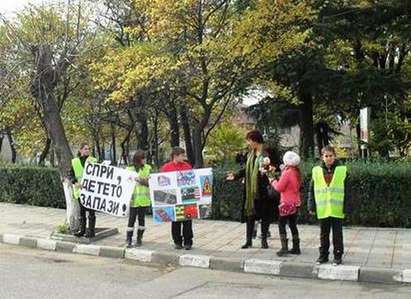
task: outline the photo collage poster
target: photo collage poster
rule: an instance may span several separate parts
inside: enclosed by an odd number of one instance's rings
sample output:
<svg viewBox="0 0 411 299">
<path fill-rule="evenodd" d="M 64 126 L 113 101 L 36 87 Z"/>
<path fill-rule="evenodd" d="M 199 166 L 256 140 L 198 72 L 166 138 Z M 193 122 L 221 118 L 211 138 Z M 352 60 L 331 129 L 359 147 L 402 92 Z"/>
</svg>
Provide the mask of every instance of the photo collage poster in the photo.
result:
<svg viewBox="0 0 411 299">
<path fill-rule="evenodd" d="M 193 219 L 207 218 L 211 216 L 211 211 L 213 184 L 212 168 L 204 168 L 198 169 L 170 172 L 151 174 L 149 182 L 151 199 L 153 211 L 153 218 L 155 223 L 161 223 L 175 221 L 181 221 Z"/>
</svg>

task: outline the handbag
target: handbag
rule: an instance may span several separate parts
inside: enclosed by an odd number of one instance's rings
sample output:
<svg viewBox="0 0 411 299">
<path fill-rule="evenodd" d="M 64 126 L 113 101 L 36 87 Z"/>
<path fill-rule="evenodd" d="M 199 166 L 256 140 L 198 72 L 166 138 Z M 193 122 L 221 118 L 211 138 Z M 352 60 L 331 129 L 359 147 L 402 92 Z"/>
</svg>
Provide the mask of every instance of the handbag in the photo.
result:
<svg viewBox="0 0 411 299">
<path fill-rule="evenodd" d="M 284 203 L 280 203 L 279 208 L 279 212 L 280 216 L 287 216 L 295 214 L 297 212 L 297 208 L 295 204 L 286 203 L 282 202 Z"/>
<path fill-rule="evenodd" d="M 272 184 L 268 184 L 266 188 L 267 194 L 267 196 L 269 200 L 274 202 L 275 205 L 279 205 L 278 204 L 280 200 L 280 193 L 274 189 L 271 185 Z"/>
</svg>

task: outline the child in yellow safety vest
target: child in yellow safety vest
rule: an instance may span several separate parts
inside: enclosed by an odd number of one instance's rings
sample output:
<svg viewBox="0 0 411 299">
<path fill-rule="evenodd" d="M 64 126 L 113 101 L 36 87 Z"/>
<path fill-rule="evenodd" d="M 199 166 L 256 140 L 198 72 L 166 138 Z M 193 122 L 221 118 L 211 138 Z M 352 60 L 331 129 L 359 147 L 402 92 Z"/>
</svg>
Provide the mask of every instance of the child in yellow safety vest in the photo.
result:
<svg viewBox="0 0 411 299">
<path fill-rule="evenodd" d="M 151 166 L 148 164 L 146 164 L 146 159 L 145 152 L 141 150 L 137 150 L 133 157 L 133 165 L 126 168 L 135 172 L 139 175 L 136 179 L 136 185 L 131 200 L 129 218 L 126 236 L 127 247 L 129 248 L 132 247 L 132 239 L 134 232 L 134 228 L 137 217 L 138 220 L 138 226 L 137 233 L 136 246 L 142 246 L 142 240 L 145 229 L 145 216 L 147 208 L 151 204 L 148 184 L 148 180 L 150 175 L 151 170 Z"/>
<path fill-rule="evenodd" d="M 320 224 L 320 246 L 319 250 L 320 254 L 316 264 L 322 264 L 328 262 L 330 242 L 329 237 L 331 228 L 333 233 L 333 241 L 334 265 L 338 265 L 342 263 L 342 258 L 344 251 L 342 222 L 348 210 L 349 189 L 347 184 L 348 180 L 347 167 L 341 164 L 336 158 L 336 153 L 334 148 L 330 146 L 326 146 L 321 150 L 322 162 L 321 166 L 315 166 L 312 170 L 312 177 L 308 201 L 308 208 L 311 214 L 315 214 L 319 220 Z"/>
</svg>

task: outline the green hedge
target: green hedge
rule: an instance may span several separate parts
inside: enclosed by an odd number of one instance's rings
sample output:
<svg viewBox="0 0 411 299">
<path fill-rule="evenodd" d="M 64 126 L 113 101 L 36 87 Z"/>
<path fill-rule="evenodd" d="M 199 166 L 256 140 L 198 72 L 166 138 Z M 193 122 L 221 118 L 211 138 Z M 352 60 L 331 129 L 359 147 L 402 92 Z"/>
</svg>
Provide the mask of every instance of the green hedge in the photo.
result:
<svg viewBox="0 0 411 299">
<path fill-rule="evenodd" d="M 352 212 L 347 216 L 346 223 L 352 225 L 391 227 L 411 227 L 411 163 L 407 162 L 347 162 L 350 173 L 350 183 L 352 186 L 352 193 L 351 200 Z M 224 177 L 226 172 L 218 169 L 215 173 L 215 179 L 213 207 L 213 219 L 239 220 L 240 216 L 242 195 L 243 186 L 238 182 L 225 182 Z M 310 178 L 310 170 L 314 164 L 305 163 L 302 167 L 304 181 L 304 185 L 302 195 L 302 201 L 303 205 L 300 211 L 299 220 L 300 223 L 316 223 L 316 219 L 309 215 L 307 211 L 307 197 Z"/>
<path fill-rule="evenodd" d="M 59 174 L 56 169 L 39 167 L 25 166 L 1 165 L 0 168 L 0 202 L 6 202 L 59 208 L 65 208 L 65 203 L 63 187 L 60 181 Z"/>
<path fill-rule="evenodd" d="M 375 226 L 411 227 L 411 162 L 374 162 L 370 163 L 358 162 L 348 163 L 352 188 L 352 212 L 347 218 L 347 223 L 352 225 Z M 56 169 L 24 166 L 0 166 L 0 201 L 41 206 L 64 208 L 65 204 L 64 196 L 58 173 Z M 214 169 L 213 219 L 230 220 L 238 221 L 240 216 L 243 186 L 240 182 L 225 182 L 226 170 Z M 307 213 L 306 202 L 308 186 L 310 178 L 310 170 L 313 164 L 307 163 L 302 166 L 304 178 L 303 203 L 299 218 L 299 223 L 316 223 L 315 219 Z"/>
</svg>

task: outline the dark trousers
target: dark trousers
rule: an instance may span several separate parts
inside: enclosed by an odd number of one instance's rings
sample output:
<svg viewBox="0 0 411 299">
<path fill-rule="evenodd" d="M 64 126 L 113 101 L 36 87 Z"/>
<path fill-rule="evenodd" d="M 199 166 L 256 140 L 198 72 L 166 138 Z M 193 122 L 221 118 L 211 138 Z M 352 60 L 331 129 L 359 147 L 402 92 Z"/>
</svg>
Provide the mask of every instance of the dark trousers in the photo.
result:
<svg viewBox="0 0 411 299">
<path fill-rule="evenodd" d="M 344 252 L 343 241 L 342 219 L 331 217 L 329 217 L 324 219 L 320 219 L 320 231 L 321 229 L 320 236 L 320 254 L 324 256 L 328 256 L 329 252 L 330 242 L 329 238 L 331 229 L 332 229 L 333 239 L 333 249 L 334 257 L 341 258 Z"/>
<path fill-rule="evenodd" d="M 145 229 L 145 221 L 146 207 L 130 207 L 130 210 L 128 224 L 128 228 L 134 228 L 134 226 L 137 218 L 138 222 L 138 229 L 143 230 Z"/>
<path fill-rule="evenodd" d="M 183 244 L 183 239 L 184 241 L 184 245 L 192 245 L 193 241 L 192 242 L 193 237 L 192 222 L 192 220 L 184 220 L 186 221 L 174 222 L 173 220 L 171 227 L 172 238 L 173 238 L 175 244 Z M 183 226 L 182 233 L 181 235 L 181 226 Z"/>
<path fill-rule="evenodd" d="M 251 243 L 256 220 L 255 216 L 249 216 L 247 217 L 246 218 L 246 237 L 247 243 Z M 270 224 L 270 220 L 268 219 L 262 218 L 261 221 L 261 238 L 266 241 Z"/>
<path fill-rule="evenodd" d="M 86 212 L 88 212 L 89 228 L 90 228 L 94 229 L 95 227 L 96 218 L 95 215 L 95 210 L 89 209 L 80 204 L 80 222 L 82 227 L 83 225 L 85 229 L 86 225 Z"/>
<path fill-rule="evenodd" d="M 299 234 L 297 227 L 297 213 L 293 213 L 295 214 L 284 216 L 279 216 L 278 222 L 279 232 L 280 236 L 286 236 L 286 226 L 288 222 L 288 224 L 292 234 L 293 238 L 298 238 L 298 234 Z"/>
</svg>

